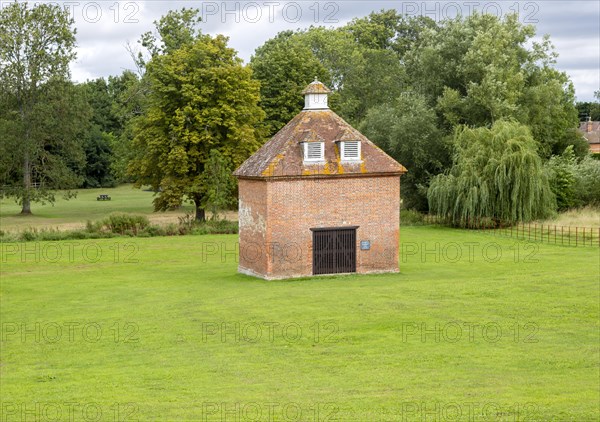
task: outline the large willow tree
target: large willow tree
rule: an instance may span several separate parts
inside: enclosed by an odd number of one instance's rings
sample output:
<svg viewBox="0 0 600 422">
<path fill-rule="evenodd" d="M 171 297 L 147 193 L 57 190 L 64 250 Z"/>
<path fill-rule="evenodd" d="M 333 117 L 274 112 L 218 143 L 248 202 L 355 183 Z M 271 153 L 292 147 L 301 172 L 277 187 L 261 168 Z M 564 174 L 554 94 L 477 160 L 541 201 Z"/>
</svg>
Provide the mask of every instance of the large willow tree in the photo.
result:
<svg viewBox="0 0 600 422">
<path fill-rule="evenodd" d="M 481 128 L 473 129 L 464 127 L 456 131 L 454 139 L 455 152 L 453 166 L 449 172 L 436 176 L 432 181 L 428 193 L 430 211 L 451 221 L 454 225 L 467 226 L 473 221 L 488 218 L 498 223 L 511 223 L 547 217 L 556 210 L 556 201 L 543 168 L 542 161 L 537 152 L 537 145 L 527 127 L 514 122 L 498 121 L 490 128 Z"/>
</svg>

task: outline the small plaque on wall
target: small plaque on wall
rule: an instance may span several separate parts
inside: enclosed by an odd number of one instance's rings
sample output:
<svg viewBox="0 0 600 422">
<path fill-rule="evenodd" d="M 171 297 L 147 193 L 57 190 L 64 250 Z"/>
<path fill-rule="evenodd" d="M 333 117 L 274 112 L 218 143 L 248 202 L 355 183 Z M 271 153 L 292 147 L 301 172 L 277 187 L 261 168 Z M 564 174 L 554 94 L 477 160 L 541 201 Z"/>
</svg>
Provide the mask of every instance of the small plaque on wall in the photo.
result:
<svg viewBox="0 0 600 422">
<path fill-rule="evenodd" d="M 363 250 L 370 250 L 370 241 L 368 240 L 362 240 L 364 241 L 360 241 L 360 249 Z"/>
</svg>

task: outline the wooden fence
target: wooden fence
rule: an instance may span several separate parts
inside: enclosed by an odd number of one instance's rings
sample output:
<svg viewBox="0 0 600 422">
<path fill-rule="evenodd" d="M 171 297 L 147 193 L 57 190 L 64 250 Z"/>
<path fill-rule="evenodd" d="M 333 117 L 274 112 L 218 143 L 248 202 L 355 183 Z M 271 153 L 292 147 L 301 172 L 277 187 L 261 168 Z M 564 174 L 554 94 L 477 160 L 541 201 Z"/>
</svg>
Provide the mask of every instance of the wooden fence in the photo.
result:
<svg viewBox="0 0 600 422">
<path fill-rule="evenodd" d="M 513 237 L 519 240 L 536 241 L 566 246 L 585 246 L 600 247 L 600 227 L 561 226 L 557 225 L 533 223 L 519 223 L 512 225 L 504 225 L 495 223 L 489 219 L 474 219 L 473 221 L 469 221 L 465 228 L 485 231 L 495 235 Z M 433 224 L 448 225 L 446 220 L 435 215 L 424 215 L 424 222 L 427 224 Z"/>
</svg>

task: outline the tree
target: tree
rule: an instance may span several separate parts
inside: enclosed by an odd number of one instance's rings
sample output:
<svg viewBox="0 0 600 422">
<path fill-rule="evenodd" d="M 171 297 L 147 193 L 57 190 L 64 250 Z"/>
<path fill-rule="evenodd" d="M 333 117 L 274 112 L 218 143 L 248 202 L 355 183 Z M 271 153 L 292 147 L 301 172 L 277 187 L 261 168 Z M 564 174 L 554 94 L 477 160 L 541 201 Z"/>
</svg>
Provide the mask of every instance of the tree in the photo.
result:
<svg viewBox="0 0 600 422">
<path fill-rule="evenodd" d="M 400 60 L 403 60 L 405 54 L 413 49 L 415 44 L 418 43 L 422 35 L 426 29 L 434 29 L 437 25 L 435 21 L 429 17 L 423 16 L 408 17 L 403 16 L 393 9 L 372 12 L 369 16 L 361 18 L 355 18 L 342 29 L 351 33 L 355 42 L 369 49 L 382 50 L 391 50 L 395 52 Z"/>
<path fill-rule="evenodd" d="M 402 92 L 402 85 L 404 80 L 402 68 L 395 51 L 369 48 L 355 42 L 350 31 L 311 27 L 309 30 L 295 32 L 287 31 L 279 34 L 257 49 L 251 63 L 256 77 L 261 83 L 261 104 L 267 115 L 266 121 L 272 134 L 282 127 L 303 108 L 302 89 L 316 77 L 335 91 L 330 97 L 330 107 L 352 124 L 358 124 L 364 117 L 368 109 L 375 105 L 391 101 Z"/>
<path fill-rule="evenodd" d="M 573 85 L 566 74 L 550 67 L 546 66 L 529 71 L 528 80 L 522 96 L 521 105 L 522 114 L 517 116 L 518 120 L 531 128 L 532 134 L 539 144 L 539 152 L 543 159 L 547 159 L 554 155 L 560 155 L 571 144 L 576 156 L 581 158 L 587 155 L 589 147 L 586 141 L 577 130 L 579 125 L 577 109 L 575 107 L 575 93 Z"/>
<path fill-rule="evenodd" d="M 266 114 L 265 123 L 268 136 L 272 136 L 296 115 L 304 106 L 304 99 L 300 92 L 316 77 L 328 84 L 330 78 L 326 69 L 314 55 L 307 44 L 295 33 L 291 31 L 284 31 L 257 48 L 250 62 L 254 78 L 260 81 L 260 105 Z"/>
<path fill-rule="evenodd" d="M 578 198 L 581 204 L 599 206 L 600 204 L 600 161 L 593 159 L 590 154 L 578 163 L 576 173 Z"/>
<path fill-rule="evenodd" d="M 140 75 L 143 75 L 149 60 L 157 55 L 166 54 L 194 41 L 200 34 L 199 24 L 201 20 L 198 9 L 184 7 L 180 10 L 170 10 L 156 22 L 154 20 L 155 32 L 148 31 L 143 34 L 138 42 L 146 51 L 136 51 L 128 43 L 127 47 Z"/>
<path fill-rule="evenodd" d="M 236 55 L 235 51 L 227 46 L 227 38 L 223 36 L 198 35 L 194 40 L 164 54 L 157 54 L 147 63 L 144 78 L 149 90 L 143 114 L 134 120 L 134 137 L 132 143 L 134 157 L 129 166 L 129 172 L 135 181 L 135 186 L 150 185 L 158 192 L 154 202 L 154 210 L 165 210 L 180 206 L 185 199 L 195 203 L 197 220 L 204 220 L 207 188 L 202 181 L 211 150 L 218 150 L 234 167 L 240 164 L 259 147 L 263 137 L 256 128 L 265 115 L 258 106 L 259 96 L 259 84 L 251 78 L 252 72 Z"/>
<path fill-rule="evenodd" d="M 436 214 L 448 219 L 455 225 L 467 226 L 470 222 L 484 217 L 493 219 L 497 223 L 512 223 L 548 217 L 556 210 L 556 199 L 550 188 L 548 179 L 536 150 L 537 146 L 528 127 L 514 122 L 498 121 L 490 129 L 484 128 L 471 129 L 466 127 L 457 130 L 454 138 L 455 154 L 452 167 L 449 172 L 434 177 L 428 191 L 429 209 Z"/>
<path fill-rule="evenodd" d="M 492 15 L 476 13 L 466 18 L 457 18 L 441 23 L 438 27 L 424 30 L 413 48 L 405 56 L 408 77 L 413 88 L 423 94 L 441 117 L 444 130 L 450 132 L 458 125 L 464 124 L 475 127 L 490 127 L 495 121 L 503 119 L 515 120 L 529 126 L 544 158 L 548 158 L 552 154 L 560 154 L 568 144 L 582 143 L 570 133 L 578 126 L 573 86 L 566 74 L 553 68 L 557 56 L 548 37 L 544 37 L 540 42 L 534 42 L 535 30 L 533 26 L 520 24 L 517 15 L 509 15 L 502 19 Z"/>
<path fill-rule="evenodd" d="M 115 182 L 111 169 L 113 158 L 113 152 L 111 146 L 115 131 L 119 131 L 118 122 L 112 111 L 113 101 L 106 80 L 102 77 L 80 85 L 92 112 L 89 128 L 83 136 L 83 145 L 86 157 L 86 162 L 83 172 L 83 182 L 82 187 L 86 188 L 114 186 Z"/>
<path fill-rule="evenodd" d="M 427 189 L 431 177 L 443 171 L 449 164 L 450 159 L 447 146 L 442 133 L 437 127 L 437 117 L 433 109 L 428 106 L 424 98 L 418 94 L 407 92 L 398 97 L 392 104 L 383 104 L 370 109 L 360 127 L 361 132 L 409 170 L 402 178 L 402 204 L 404 208 L 427 211 Z"/>
<path fill-rule="evenodd" d="M 131 145 L 134 134 L 134 123 L 136 118 L 142 115 L 148 89 L 146 82 L 141 80 L 136 74 L 131 71 L 126 70 L 120 76 L 109 76 L 108 81 L 108 90 L 112 100 L 111 109 L 111 113 L 115 118 L 117 123 L 114 131 L 109 134 L 108 141 L 113 155 L 111 163 L 111 172 L 116 181 L 121 183 L 128 182 L 132 182 L 131 176 L 128 175 L 127 170 L 128 164 L 133 158 L 133 153 Z"/>
<path fill-rule="evenodd" d="M 227 158 L 220 153 L 217 149 L 212 149 L 209 154 L 209 158 L 205 164 L 205 170 L 202 175 L 202 184 L 206 187 L 202 205 L 203 207 L 211 212 L 211 219 L 217 220 L 220 212 L 237 203 L 235 192 L 236 183 L 231 171 L 232 166 Z"/>
<path fill-rule="evenodd" d="M 73 21 L 65 10 L 56 5 L 40 4 L 31 8 L 25 3 L 13 2 L 0 9 L 0 105 L 0 132 L 2 136 L 0 147 L 0 170 L 3 196 L 13 196 L 22 206 L 21 214 L 31 214 L 31 202 L 54 201 L 54 189 L 77 187 L 79 180 L 74 170 L 80 167 L 84 159 L 81 145 L 77 140 L 80 130 L 89 117 L 87 108 L 78 92 L 69 81 L 69 64 L 75 57 L 75 31 L 72 27 Z"/>
<path fill-rule="evenodd" d="M 558 210 L 563 211 L 578 205 L 577 190 L 577 161 L 572 146 L 566 148 L 562 155 L 558 156 L 552 156 L 545 164 L 549 179 L 551 188 L 556 197 Z"/>
<path fill-rule="evenodd" d="M 577 108 L 580 121 L 587 121 L 589 118 L 593 121 L 600 121 L 600 90 L 594 91 L 594 96 L 596 100 L 591 102 L 576 102 L 576 108 Z"/>
<path fill-rule="evenodd" d="M 110 133 L 101 131 L 97 126 L 93 126 L 84 137 L 83 143 L 86 159 L 86 163 L 83 172 L 83 182 L 82 187 L 86 188 L 111 187 L 117 185 L 111 170 L 113 159 L 112 143 L 114 143 L 114 136 Z"/>
</svg>

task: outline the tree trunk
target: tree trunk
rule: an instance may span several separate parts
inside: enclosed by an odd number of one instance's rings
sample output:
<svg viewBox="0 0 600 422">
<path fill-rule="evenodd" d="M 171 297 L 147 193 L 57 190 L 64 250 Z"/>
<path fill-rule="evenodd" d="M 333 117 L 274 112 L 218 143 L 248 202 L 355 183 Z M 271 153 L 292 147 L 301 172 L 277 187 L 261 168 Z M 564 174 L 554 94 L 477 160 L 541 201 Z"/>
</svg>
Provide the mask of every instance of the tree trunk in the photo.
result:
<svg viewBox="0 0 600 422">
<path fill-rule="evenodd" d="M 205 211 L 200 205 L 200 201 L 196 200 L 195 203 L 196 207 L 195 211 L 196 215 L 195 218 L 197 222 L 205 222 L 206 220 Z"/>
<path fill-rule="evenodd" d="M 22 208 L 21 215 L 31 215 L 31 191 L 32 187 L 31 182 L 31 169 L 29 157 L 29 154 L 26 154 L 24 159 L 23 166 L 23 187 L 24 189 L 22 199 Z"/>
</svg>

